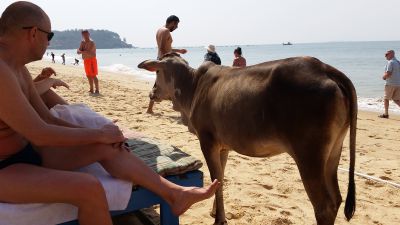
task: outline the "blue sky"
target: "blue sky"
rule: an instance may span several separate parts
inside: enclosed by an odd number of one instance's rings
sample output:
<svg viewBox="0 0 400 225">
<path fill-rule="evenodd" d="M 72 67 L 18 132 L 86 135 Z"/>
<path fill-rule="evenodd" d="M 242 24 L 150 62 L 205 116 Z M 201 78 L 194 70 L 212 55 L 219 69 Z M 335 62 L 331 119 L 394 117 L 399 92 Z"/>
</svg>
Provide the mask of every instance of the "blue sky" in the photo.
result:
<svg viewBox="0 0 400 225">
<path fill-rule="evenodd" d="M 96 0 L 31 0 L 36 4 L 43 8 L 51 18 L 53 29 L 58 30 L 77 28 L 83 28 L 106 29 L 114 31 L 126 38 L 128 42 L 140 47 L 155 47 L 155 33 L 158 28 L 164 25 L 166 17 L 175 13 L 181 20 L 178 29 L 173 32 L 174 46 L 196 46 L 212 44 L 218 45 L 271 44 L 289 41 L 297 43 L 341 41 L 367 41 L 400 40 L 400 0 L 394 0 L 381 1 L 375 0 L 286 0 L 282 1 L 258 0 L 204 0 L 200 1 L 180 0 L 157 1 L 153 0 L 137 1 L 125 0 L 100 1 Z M 0 12 L 14 1 L 8 0 L 0 0 Z"/>
</svg>

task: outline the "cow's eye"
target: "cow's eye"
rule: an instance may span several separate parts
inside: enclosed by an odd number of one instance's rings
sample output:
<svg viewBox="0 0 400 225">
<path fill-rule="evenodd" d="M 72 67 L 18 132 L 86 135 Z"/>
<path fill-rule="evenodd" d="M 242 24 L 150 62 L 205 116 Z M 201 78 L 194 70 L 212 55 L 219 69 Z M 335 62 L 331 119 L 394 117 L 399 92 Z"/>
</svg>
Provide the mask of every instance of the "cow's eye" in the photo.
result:
<svg viewBox="0 0 400 225">
<path fill-rule="evenodd" d="M 157 70 L 156 73 L 159 73 L 159 70 Z"/>
</svg>

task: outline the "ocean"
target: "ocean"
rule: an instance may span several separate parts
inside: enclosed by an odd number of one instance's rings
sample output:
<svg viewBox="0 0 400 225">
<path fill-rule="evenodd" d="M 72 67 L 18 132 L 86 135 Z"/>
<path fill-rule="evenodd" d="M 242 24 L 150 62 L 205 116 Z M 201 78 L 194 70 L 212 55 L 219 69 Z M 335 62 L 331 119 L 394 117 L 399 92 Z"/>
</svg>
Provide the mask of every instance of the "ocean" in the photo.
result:
<svg viewBox="0 0 400 225">
<path fill-rule="evenodd" d="M 400 41 L 383 41 L 381 42 L 338 42 L 294 44 L 289 46 L 280 44 L 262 45 L 241 45 L 243 55 L 246 59 L 248 65 L 252 65 L 263 62 L 273 60 L 296 56 L 313 56 L 345 73 L 352 81 L 356 88 L 358 98 L 359 108 L 364 110 L 373 111 L 383 111 L 383 90 L 385 82 L 382 79 L 386 62 L 384 54 L 388 49 L 399 50 L 396 46 L 400 46 Z M 156 74 L 138 69 L 137 65 L 141 62 L 148 59 L 155 59 L 157 55 L 157 48 L 136 48 L 134 49 L 97 49 L 97 56 L 99 68 L 108 71 L 123 73 L 129 76 L 135 76 L 142 79 L 154 80 Z M 189 52 L 182 56 L 187 60 L 192 67 L 196 68 L 203 62 L 203 58 L 206 51 L 204 47 L 185 47 Z M 45 60 L 50 60 L 50 52 L 54 52 L 56 56 L 56 63 L 61 63 L 61 54 L 66 53 L 66 64 L 73 64 L 75 58 L 79 59 L 81 65 L 82 61 L 80 56 L 76 54 L 76 49 L 70 50 L 56 50 L 48 49 L 48 55 L 43 56 Z M 220 57 L 223 65 L 231 65 L 234 57 L 233 50 L 238 46 L 216 46 L 216 50 Z M 390 103 L 390 110 L 396 114 L 400 113 L 400 108 L 393 103 Z"/>
</svg>

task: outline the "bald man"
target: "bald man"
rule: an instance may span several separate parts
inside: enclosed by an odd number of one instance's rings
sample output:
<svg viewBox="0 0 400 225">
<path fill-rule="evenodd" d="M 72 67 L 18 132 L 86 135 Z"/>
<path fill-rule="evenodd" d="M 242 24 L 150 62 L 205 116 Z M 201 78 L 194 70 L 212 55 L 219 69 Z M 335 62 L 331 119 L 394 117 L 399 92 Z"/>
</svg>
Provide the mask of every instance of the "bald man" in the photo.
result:
<svg viewBox="0 0 400 225">
<path fill-rule="evenodd" d="M 19 203 L 45 203 L 62 202 L 72 204 L 78 207 L 78 218 L 81 225 L 108 225 L 112 224 L 104 191 L 100 183 L 91 175 L 70 171 L 98 161 L 112 176 L 130 181 L 151 190 L 167 201 L 176 215 L 184 213 L 192 204 L 210 197 L 214 194 L 219 185 L 216 181 L 206 188 L 182 187 L 174 184 L 156 174 L 139 159 L 123 149 L 122 144 L 126 139 L 116 125 L 110 125 L 97 129 L 90 129 L 77 126 L 56 118 L 51 115 L 34 87 L 31 76 L 25 65 L 31 62 L 41 59 L 53 35 L 50 20 L 45 12 L 35 4 L 27 2 L 15 2 L 6 8 L 0 18 L 0 87 L 1 93 L 0 100 L 0 202 Z"/>
</svg>

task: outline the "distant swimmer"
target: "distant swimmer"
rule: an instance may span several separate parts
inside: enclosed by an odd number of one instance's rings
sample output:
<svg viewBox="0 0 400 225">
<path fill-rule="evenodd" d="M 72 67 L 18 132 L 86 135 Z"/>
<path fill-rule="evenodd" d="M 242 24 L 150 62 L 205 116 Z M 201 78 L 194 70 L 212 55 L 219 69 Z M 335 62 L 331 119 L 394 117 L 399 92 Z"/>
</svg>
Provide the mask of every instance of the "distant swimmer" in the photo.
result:
<svg viewBox="0 0 400 225">
<path fill-rule="evenodd" d="M 85 72 L 90 86 L 90 90 L 89 91 L 91 94 L 96 93 L 94 94 L 99 94 L 99 84 L 97 76 L 98 74 L 98 69 L 96 55 L 96 46 L 94 41 L 90 38 L 90 34 L 88 30 L 83 30 L 82 33 L 82 37 L 83 39 L 78 50 L 77 51 L 78 54 L 82 54 L 82 56 L 84 63 Z M 95 92 L 93 89 L 93 83 L 95 87 Z"/>
<path fill-rule="evenodd" d="M 388 114 L 389 106 L 389 101 L 392 100 L 400 107 L 400 62 L 396 59 L 394 50 L 389 50 L 385 53 L 385 57 L 388 61 L 387 64 L 385 68 L 385 72 L 382 78 L 382 79 L 386 81 L 385 90 L 384 103 L 385 113 L 379 116 L 380 118 L 384 118 L 388 119 L 389 117 L 389 112 Z"/>
<path fill-rule="evenodd" d="M 172 44 L 173 40 L 171 34 L 174 30 L 178 28 L 178 25 L 180 21 L 178 17 L 174 15 L 172 15 L 167 18 L 165 26 L 159 28 L 156 34 L 156 38 L 158 49 L 158 57 L 159 61 L 162 57 L 162 56 L 168 53 L 174 52 L 182 54 L 184 54 L 188 51 L 185 49 L 176 49 L 172 48 Z M 153 112 L 154 101 L 150 100 L 147 112 L 148 113 L 152 114 Z"/>
<path fill-rule="evenodd" d="M 242 51 L 241 47 L 237 47 L 234 51 L 234 54 L 235 58 L 233 62 L 233 66 L 236 67 L 246 67 L 246 60 L 242 55 Z"/>
</svg>

